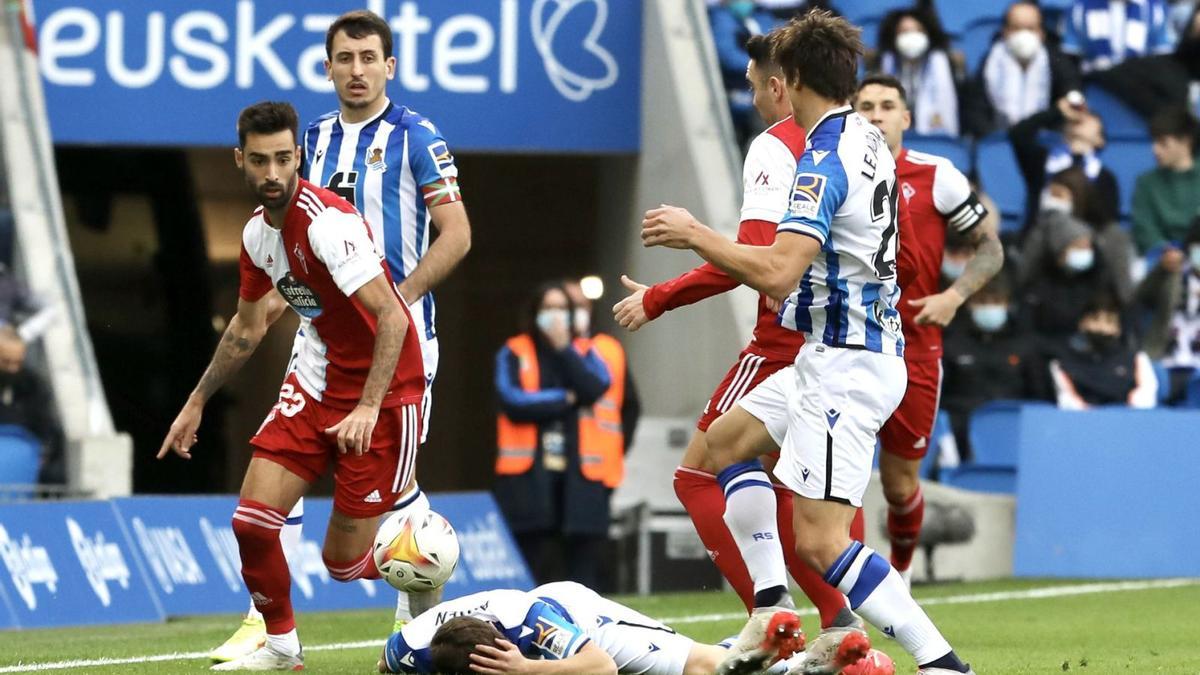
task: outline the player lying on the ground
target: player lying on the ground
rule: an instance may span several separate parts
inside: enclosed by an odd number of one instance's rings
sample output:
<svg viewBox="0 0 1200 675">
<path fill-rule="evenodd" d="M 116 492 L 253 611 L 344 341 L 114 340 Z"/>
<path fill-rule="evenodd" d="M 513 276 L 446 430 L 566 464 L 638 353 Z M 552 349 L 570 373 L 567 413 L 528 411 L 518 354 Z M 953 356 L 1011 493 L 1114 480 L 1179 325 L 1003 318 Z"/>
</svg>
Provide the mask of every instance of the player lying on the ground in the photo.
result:
<svg viewBox="0 0 1200 675">
<path fill-rule="evenodd" d="M 414 619 L 388 640 L 378 666 L 380 672 L 464 674 L 537 673 L 634 673 L 642 675 L 711 675 L 728 655 L 728 646 L 698 643 L 674 631 L 669 626 L 601 596 L 586 587 L 571 581 L 541 585 L 528 592 L 507 589 L 482 592 L 443 602 Z M 788 652 L 804 648 L 804 636 L 797 616 L 773 629 Z M 782 673 L 805 659 L 803 651 L 765 672 Z"/>
</svg>

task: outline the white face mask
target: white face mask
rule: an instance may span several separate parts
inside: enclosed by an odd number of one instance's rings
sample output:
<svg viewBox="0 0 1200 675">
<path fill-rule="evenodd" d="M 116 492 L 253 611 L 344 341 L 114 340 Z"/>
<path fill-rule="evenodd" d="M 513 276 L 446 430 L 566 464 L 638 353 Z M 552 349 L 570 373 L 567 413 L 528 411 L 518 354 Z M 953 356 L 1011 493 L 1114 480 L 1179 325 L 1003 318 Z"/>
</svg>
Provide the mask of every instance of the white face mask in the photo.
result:
<svg viewBox="0 0 1200 675">
<path fill-rule="evenodd" d="M 1002 304 L 975 305 L 971 309 L 971 315 L 974 322 L 981 331 L 988 332 L 993 332 L 997 331 L 1004 326 L 1007 321 L 1008 311 L 1008 307 Z"/>
<path fill-rule="evenodd" d="M 925 54 L 929 47 L 929 38 L 925 33 L 918 31 L 908 31 L 897 35 L 895 44 L 897 52 L 906 59 L 910 60 L 914 60 L 919 58 Z"/>
<path fill-rule="evenodd" d="M 1073 203 L 1071 200 L 1055 196 L 1047 190 L 1042 192 L 1040 199 L 1040 210 L 1046 212 L 1054 212 L 1066 214 L 1071 214 L 1073 207 Z"/>
<path fill-rule="evenodd" d="M 548 333 L 553 330 L 563 328 L 567 325 L 570 315 L 566 309 L 543 309 L 538 312 L 536 320 L 538 326 L 543 332 Z"/>
<path fill-rule="evenodd" d="M 583 308 L 576 308 L 574 311 L 574 319 L 575 329 L 582 335 L 590 335 L 590 311 Z"/>
<path fill-rule="evenodd" d="M 1035 31 L 1027 29 L 1021 29 L 1009 34 L 1005 40 L 1005 45 L 1010 54 L 1019 61 L 1026 62 L 1032 60 L 1042 46 L 1041 39 Z"/>
<path fill-rule="evenodd" d="M 1089 270 L 1094 265 L 1094 250 L 1090 248 L 1086 249 L 1081 249 L 1075 248 L 1067 251 L 1065 259 L 1065 264 L 1068 269 L 1077 272 L 1081 272 Z"/>
</svg>

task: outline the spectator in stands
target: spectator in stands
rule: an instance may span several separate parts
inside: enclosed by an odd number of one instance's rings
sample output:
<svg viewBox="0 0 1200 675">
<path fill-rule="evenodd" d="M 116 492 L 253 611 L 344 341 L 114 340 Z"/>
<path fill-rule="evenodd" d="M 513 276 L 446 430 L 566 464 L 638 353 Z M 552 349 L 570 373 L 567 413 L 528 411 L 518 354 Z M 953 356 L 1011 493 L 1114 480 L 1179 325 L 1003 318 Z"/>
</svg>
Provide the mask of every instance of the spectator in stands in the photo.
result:
<svg viewBox="0 0 1200 675">
<path fill-rule="evenodd" d="M 610 488 L 604 483 L 614 459 L 603 455 L 603 434 L 593 434 L 589 445 L 581 432 L 581 411 L 596 405 L 611 386 L 611 376 L 596 349 L 576 346 L 577 333 L 573 327 L 574 304 L 559 282 L 543 284 L 533 295 L 524 316 L 523 332 L 509 339 L 496 356 L 495 384 L 499 398 L 497 478 L 493 490 L 521 549 L 539 584 L 558 577 L 551 566 L 559 550 L 566 562 L 566 578 L 585 584 L 595 584 L 610 518 L 609 509 Z"/>
<path fill-rule="evenodd" d="M 1149 356 L 1122 340 L 1122 323 L 1120 307 L 1115 298 L 1100 292 L 1088 304 L 1078 324 L 1078 330 L 1049 364 L 1059 409 L 1082 410 L 1101 405 L 1126 405 L 1133 408 L 1151 408 L 1156 405 L 1158 383 Z"/>
<path fill-rule="evenodd" d="M 757 0 L 757 4 L 763 9 L 769 11 L 779 19 L 785 21 L 797 15 L 802 14 L 812 9 L 819 9 L 828 10 L 836 14 L 838 13 L 831 5 L 829 0 Z"/>
<path fill-rule="evenodd" d="M 66 472 L 64 454 L 65 446 L 64 435 L 56 414 L 56 407 L 50 387 L 43 377 L 26 366 L 26 343 L 12 326 L 0 327 L 0 425 L 14 425 L 26 429 L 41 442 L 42 450 L 38 482 L 45 484 L 65 484 Z"/>
<path fill-rule="evenodd" d="M 1092 230 L 1078 220 L 1065 213 L 1048 213 L 1045 219 L 1047 249 L 1051 252 L 1023 283 L 1021 319 L 1023 332 L 1037 336 L 1044 351 L 1053 352 L 1062 347 L 1075 331 L 1087 305 L 1097 293 L 1103 291 L 1116 297 L 1116 284 L 1111 270 L 1094 246 Z"/>
<path fill-rule="evenodd" d="M 1063 51 L 1079 59 L 1084 74 L 1107 70 L 1129 58 L 1168 53 L 1172 48 L 1165 0 L 1075 0 L 1064 20 Z"/>
<path fill-rule="evenodd" d="M 1193 219 L 1200 213 L 1200 170 L 1194 156 L 1196 139 L 1200 125 L 1192 115 L 1181 107 L 1161 112 L 1153 121 L 1150 128 L 1157 167 L 1139 176 L 1134 190 L 1132 208 L 1134 238 L 1140 251 L 1145 253 L 1165 244 L 1174 245 L 1181 241 Z"/>
<path fill-rule="evenodd" d="M 1166 390 L 1162 398 L 1166 404 L 1200 407 L 1200 384 L 1192 384 L 1200 379 L 1200 216 L 1193 223 L 1185 237 L 1183 250 L 1169 248 L 1165 250 L 1154 267 L 1139 286 L 1137 295 L 1138 305 L 1149 313 L 1150 319 L 1145 331 L 1143 347 L 1151 359 L 1162 363 L 1168 374 L 1167 381 L 1159 384 Z"/>
<path fill-rule="evenodd" d="M 1113 220 L 1108 220 L 1094 187 L 1080 167 L 1074 166 L 1052 176 L 1041 195 L 1039 212 L 1034 225 L 1027 233 L 1022 251 L 1023 271 L 1021 278 L 1024 283 L 1054 255 L 1047 242 L 1048 220 L 1060 214 L 1067 214 L 1091 228 L 1094 246 L 1111 270 L 1119 302 L 1126 303 L 1131 300 L 1133 292 L 1132 269 L 1134 250 L 1130 235 Z"/>
<path fill-rule="evenodd" d="M 1130 59 L 1115 67 L 1093 75 L 1093 80 L 1118 97 L 1149 121 L 1164 110 L 1175 107 L 1185 107 L 1200 117 L 1200 4 L 1179 3 L 1179 7 L 1186 5 L 1191 15 L 1180 32 L 1180 37 L 1173 53 Z"/>
<path fill-rule="evenodd" d="M 963 106 L 971 111 L 970 128 L 979 135 L 1006 129 L 1036 113 L 1049 109 L 1053 102 L 1082 87 L 1074 64 L 1054 45 L 1047 45 L 1041 10 L 1034 0 L 1019 0 L 1008 7 L 999 40 L 992 45 L 983 62 L 975 83 L 976 92 Z"/>
<path fill-rule="evenodd" d="M 975 250 L 974 246 L 964 237 L 956 231 L 948 228 L 941 266 L 941 288 L 947 288 L 955 282 L 963 273 L 969 260 L 973 257 Z M 989 212 L 993 214 L 997 212 L 989 206 Z"/>
<path fill-rule="evenodd" d="M 944 373 L 941 407 L 948 413 L 960 453 L 966 458 L 970 457 L 968 426 L 970 414 L 978 407 L 990 401 L 1004 399 L 1034 399 L 1046 397 L 1044 362 L 1040 361 L 1035 344 L 1029 336 L 1020 332 L 1011 300 L 1009 273 L 1002 270 L 968 300 L 965 325 L 959 330 L 948 333 L 945 340 Z"/>
<path fill-rule="evenodd" d="M 927 4 L 888 13 L 880 24 L 878 50 L 871 68 L 897 77 L 908 91 L 912 118 L 912 132 L 923 135 L 958 136 L 960 132 L 959 115 L 959 87 L 963 80 L 965 62 L 961 54 L 951 50 L 949 38 L 943 30 L 935 12 Z"/>
<path fill-rule="evenodd" d="M 14 328 L 21 339 L 28 343 L 35 341 L 49 328 L 55 313 L 54 308 L 33 294 L 22 280 L 21 281 L 8 265 L 0 262 L 0 325 Z"/>
<path fill-rule="evenodd" d="M 1048 177 L 1074 166 L 1080 167 L 1094 187 L 1099 200 L 1103 221 L 1114 221 L 1119 219 L 1119 188 L 1115 175 L 1102 164 L 1099 154 L 1106 142 L 1102 120 L 1089 110 L 1082 96 L 1070 94 L 1058 100 L 1052 108 L 1035 114 L 1012 126 L 1008 133 L 1018 164 L 1026 183 L 1027 197 L 1026 226 L 1033 222 L 1040 208 L 1040 197 Z M 1040 135 L 1048 129 L 1062 130 L 1060 136 L 1046 145 Z"/>
<path fill-rule="evenodd" d="M 709 17 L 722 78 L 725 86 L 739 147 L 744 146 L 755 130 L 755 125 L 760 124 L 754 112 L 752 96 L 746 81 L 746 65 L 750 59 L 746 49 L 746 43 L 750 36 L 766 34 L 780 22 L 773 14 L 759 7 L 754 0 L 722 0 L 719 5 L 709 7 Z"/>
</svg>

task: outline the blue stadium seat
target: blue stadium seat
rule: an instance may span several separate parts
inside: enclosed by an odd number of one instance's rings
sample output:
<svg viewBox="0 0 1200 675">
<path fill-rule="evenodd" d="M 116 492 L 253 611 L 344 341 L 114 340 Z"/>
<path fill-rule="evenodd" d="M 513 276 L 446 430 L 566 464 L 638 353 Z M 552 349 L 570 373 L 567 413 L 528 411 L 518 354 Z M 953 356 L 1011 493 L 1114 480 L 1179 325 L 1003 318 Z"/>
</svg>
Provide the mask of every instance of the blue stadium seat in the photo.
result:
<svg viewBox="0 0 1200 675">
<path fill-rule="evenodd" d="M 960 171 L 970 176 L 971 170 L 971 155 L 969 145 L 964 141 L 954 138 L 942 136 L 922 136 L 914 134 L 905 134 L 903 142 L 908 149 L 948 158 Z"/>
<path fill-rule="evenodd" d="M 853 23 L 861 25 L 866 17 L 881 17 L 892 10 L 910 8 L 915 4 L 914 0 L 832 0 L 830 4 L 833 8 Z M 875 43 L 868 42 L 868 46 L 875 47 Z M 868 37 L 864 31 L 864 37 Z"/>
<path fill-rule="evenodd" d="M 1130 216 L 1133 192 L 1138 178 L 1141 174 L 1157 167 L 1151 148 L 1151 142 L 1144 140 L 1127 140 L 1115 139 L 1109 141 L 1101 154 L 1103 164 L 1115 175 L 1119 188 L 1119 209 L 1122 216 Z"/>
<path fill-rule="evenodd" d="M 938 479 L 938 460 L 943 442 L 949 437 L 953 438 L 953 432 L 948 414 L 944 410 L 939 410 L 935 418 L 934 428 L 925 457 L 922 459 L 919 470 L 919 477 L 927 479 Z"/>
<path fill-rule="evenodd" d="M 1003 134 L 994 134 L 979 141 L 976 147 L 975 171 L 982 189 L 995 201 L 1003 216 L 1019 219 L 1024 217 L 1026 206 L 1026 186 L 1007 136 Z"/>
<path fill-rule="evenodd" d="M 0 497 L 27 497 L 32 496 L 31 492 L 5 489 L 4 485 L 30 485 L 36 483 L 40 462 L 41 445 L 37 438 L 24 428 L 13 425 L 0 425 Z"/>
<path fill-rule="evenodd" d="M 962 466 L 943 472 L 941 478 L 943 484 L 967 490 L 992 493 L 1015 494 L 1016 478 L 1016 469 L 1010 469 L 991 467 L 977 467 L 973 465 L 962 465 Z"/>
<path fill-rule="evenodd" d="M 969 435 L 972 452 L 972 465 L 976 467 L 1003 468 L 1017 469 L 1018 420 L 1023 402 L 1002 400 L 987 403 L 976 409 L 970 416 Z"/>
<path fill-rule="evenodd" d="M 1164 404 L 1168 398 L 1170 393 L 1169 378 L 1169 372 L 1165 365 L 1160 361 L 1152 361 L 1152 365 L 1156 379 L 1158 383 L 1157 396 L 1157 403 L 1160 405 Z"/>
<path fill-rule="evenodd" d="M 985 21 L 1002 22 L 1004 14 L 1011 0 L 971 0 L 967 2 L 942 2 L 939 15 L 945 30 L 953 34 L 961 34 L 972 24 Z"/>
<path fill-rule="evenodd" d="M 977 73 L 988 51 L 990 50 L 993 38 L 1001 28 L 1002 23 L 1001 19 L 983 19 L 966 26 L 959 35 L 956 45 L 965 55 L 968 74 L 972 76 Z"/>
<path fill-rule="evenodd" d="M 1104 122 L 1105 132 L 1108 139 L 1145 140 L 1150 139 L 1146 121 L 1135 111 L 1118 98 L 1102 88 L 1094 85 L 1085 86 L 1084 93 L 1089 108 L 1097 114 Z"/>
</svg>

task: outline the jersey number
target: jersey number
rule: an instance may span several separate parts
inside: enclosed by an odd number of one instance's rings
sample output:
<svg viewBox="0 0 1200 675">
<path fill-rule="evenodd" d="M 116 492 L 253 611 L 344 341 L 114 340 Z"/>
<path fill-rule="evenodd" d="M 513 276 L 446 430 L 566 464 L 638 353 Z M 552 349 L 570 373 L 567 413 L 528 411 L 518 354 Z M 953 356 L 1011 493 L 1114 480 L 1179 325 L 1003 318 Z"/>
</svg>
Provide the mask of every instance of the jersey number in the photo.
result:
<svg viewBox="0 0 1200 675">
<path fill-rule="evenodd" d="M 358 177 L 358 171 L 336 172 L 330 179 L 326 188 L 334 192 L 349 202 L 353 205 L 357 205 L 356 198 L 356 188 Z"/>
<path fill-rule="evenodd" d="M 895 183 L 889 192 L 886 181 L 878 183 L 873 196 L 871 216 L 873 221 L 878 221 L 886 217 L 890 220 L 883 232 L 881 244 L 874 257 L 873 262 L 877 276 L 881 280 L 886 280 L 894 278 L 896 274 L 896 249 L 893 245 L 893 241 L 896 237 L 898 228 L 898 191 Z"/>
</svg>

